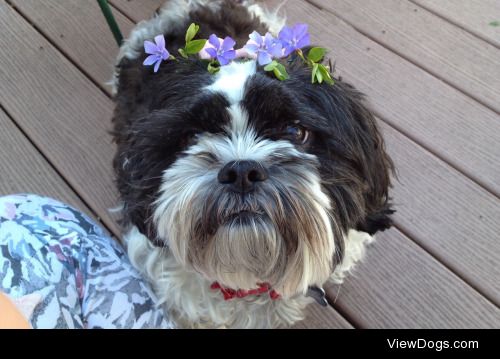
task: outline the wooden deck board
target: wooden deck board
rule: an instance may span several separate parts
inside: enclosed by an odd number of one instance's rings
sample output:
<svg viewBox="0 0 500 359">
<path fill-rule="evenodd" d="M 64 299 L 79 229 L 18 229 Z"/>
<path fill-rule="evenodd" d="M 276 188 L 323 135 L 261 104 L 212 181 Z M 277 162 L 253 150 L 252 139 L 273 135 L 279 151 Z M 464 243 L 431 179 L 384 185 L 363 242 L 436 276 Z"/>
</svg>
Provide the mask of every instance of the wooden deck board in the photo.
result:
<svg viewBox="0 0 500 359">
<path fill-rule="evenodd" d="M 353 327 L 350 323 L 345 320 L 342 316 L 331 307 L 322 307 L 315 303 L 311 303 L 306 309 L 306 319 L 303 321 L 297 323 L 291 328 L 296 329 L 308 329 L 312 328 L 317 329 L 352 329 Z"/>
<path fill-rule="evenodd" d="M 369 249 L 365 259 L 346 280 L 340 288 L 334 286 L 327 289 L 330 299 L 337 299 L 335 304 L 350 320 L 356 327 L 369 328 L 498 328 L 500 324 L 500 310 L 467 285 L 398 231 L 393 229 L 377 235 L 377 240 Z"/>
<path fill-rule="evenodd" d="M 106 84 L 112 77 L 114 64 L 117 53 L 117 45 L 109 29 L 96 1 L 66 0 L 62 2 L 58 0 L 11 0 L 18 10 L 42 31 L 45 36 L 51 40 L 69 58 L 76 63 L 105 90 L 110 93 L 110 86 Z M 125 37 L 130 31 L 133 25 L 128 19 L 115 10 L 114 15 Z"/>
<path fill-rule="evenodd" d="M 110 0 L 109 2 L 125 14 L 131 19 L 136 22 L 147 19 L 151 18 L 156 10 L 166 1 L 162 0 Z"/>
<path fill-rule="evenodd" d="M 496 46 L 500 48 L 500 27 L 494 27 L 488 24 L 494 21 L 500 21 L 500 2 L 497 0 L 412 0 L 412 1 L 433 11 L 437 14 L 483 39 L 488 41 Z"/>
<path fill-rule="evenodd" d="M 111 101 L 77 69 L 31 26 L 9 6 L 0 1 L 0 22 L 2 26 L 2 35 L 0 39 L 0 47 L 10 51 L 0 51 L 0 103 L 13 117 L 16 122 L 57 169 L 91 208 L 116 235 L 118 231 L 115 223 L 107 209 L 116 206 L 116 193 L 112 181 L 111 161 L 114 151 L 109 134 L 112 105 Z"/>
<path fill-rule="evenodd" d="M 443 20 L 425 9 L 408 1 L 391 0 L 312 0 L 315 4 L 341 17 L 361 32 L 442 79 L 498 112 L 500 112 L 500 82 L 496 79 L 500 78 L 500 49 Z"/>
<path fill-rule="evenodd" d="M 398 172 L 398 180 L 391 191 L 397 211 L 394 217 L 397 225 L 414 240 L 472 285 L 486 295 L 499 306 L 500 304 L 500 265 L 500 242 L 498 238 L 500 231 L 500 201 L 464 176 L 415 144 L 386 124 L 381 123 L 389 152 L 393 159 Z"/>
<path fill-rule="evenodd" d="M 447 85 L 356 31 L 334 15 L 302 1 L 287 2 L 284 8 L 290 23 L 303 22 L 310 24 L 312 40 L 330 49 L 342 77 L 367 94 L 374 105 L 374 110 L 381 118 L 429 149 L 494 193 L 500 196 L 500 116 L 453 88 Z"/>
<path fill-rule="evenodd" d="M 43 196 L 47 196 L 59 200 L 83 211 L 90 215 L 91 213 L 69 186 L 63 180 L 55 170 L 50 165 L 4 112 L 0 109 L 0 147 L 3 149 L 0 158 L 0 196 L 9 194 L 28 193 L 34 193 Z M 8 152 L 3 150 L 8 149 Z"/>
<path fill-rule="evenodd" d="M 358 270 L 342 287 L 335 305 L 356 327 L 498 327 L 500 323 L 498 308 L 455 275 L 453 271 L 498 304 L 499 296 L 498 273 L 498 215 L 500 208 L 497 198 L 392 127 L 382 124 L 390 151 L 399 169 L 401 181 L 393 190 L 398 208 L 396 222 L 406 235 L 395 229 L 381 235 Z M 0 79 L 0 101 L 41 151 L 96 213 L 105 216 L 106 224 L 118 231 L 113 218 L 108 215 L 107 208 L 116 205 L 110 159 L 114 150 L 105 131 L 109 129 L 112 105 L 109 99 L 63 57 L 71 58 L 84 73 L 101 86 L 117 52 L 111 37 L 101 38 L 104 24 L 94 5 L 87 7 L 75 0 L 66 2 L 23 0 L 11 0 L 30 21 L 62 51 L 62 56 L 15 13 L 9 23 L 2 18 L 3 8 L 0 2 L 0 27 L 11 27 L 0 40 L 0 45 L 18 52 L 14 57 L 0 54 Z M 286 6 L 291 24 L 296 20 L 308 22 L 320 43 L 334 49 L 338 67 L 346 80 L 350 80 L 367 92 L 382 118 L 425 146 L 438 142 L 429 149 L 469 176 L 472 169 L 479 171 L 475 180 L 495 192 L 499 172 L 483 165 L 494 157 L 499 147 L 493 147 L 489 158 L 479 163 L 474 162 L 498 136 L 491 122 L 499 117 L 479 104 L 358 33 L 333 16 L 301 1 L 289 1 Z M 309 308 L 308 319 L 296 327 L 352 327 L 338 312 L 314 305 Z M 112 4 L 134 21 L 148 18 L 164 0 L 111 0 Z M 471 131 L 473 146 L 479 152 L 458 160 L 457 142 L 470 130 L 462 125 L 467 116 L 474 116 L 473 125 L 479 125 L 479 131 Z M 117 15 L 125 36 L 133 24 L 123 16 Z M 450 125 L 455 115 L 460 119 L 457 127 L 432 126 L 431 120 Z M 400 105 L 399 91 L 416 99 Z M 426 104 L 430 96 L 425 91 L 445 97 Z M 436 73 L 451 76 L 444 68 L 435 67 Z M 329 288 L 329 296 L 335 298 L 338 288 Z M 55 13 L 67 19 L 46 19 Z M 489 131 L 493 133 L 481 143 L 481 137 Z M 418 79 L 421 83 L 416 85 L 406 82 Z M 33 99 L 35 104 L 24 105 L 25 101 Z M 22 58 L 26 53 L 31 61 Z M 410 117 L 401 120 L 401 114 Z M 86 36 L 80 36 L 83 28 Z"/>
</svg>

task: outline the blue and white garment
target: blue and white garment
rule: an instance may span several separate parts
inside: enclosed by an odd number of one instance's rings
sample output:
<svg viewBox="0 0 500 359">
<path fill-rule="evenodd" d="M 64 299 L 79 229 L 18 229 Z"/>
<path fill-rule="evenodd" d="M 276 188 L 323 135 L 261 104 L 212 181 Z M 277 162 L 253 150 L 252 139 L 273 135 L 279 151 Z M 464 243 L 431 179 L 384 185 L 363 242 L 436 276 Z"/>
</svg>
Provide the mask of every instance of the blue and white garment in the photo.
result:
<svg viewBox="0 0 500 359">
<path fill-rule="evenodd" d="M 28 295 L 40 297 L 40 302 L 36 305 L 30 321 L 33 328 L 172 328 L 173 324 L 164 317 L 162 310 L 155 305 L 156 299 L 150 287 L 130 263 L 122 247 L 84 214 L 64 204 L 49 198 L 25 194 L 0 197 L 0 290 L 13 298 L 21 298 Z"/>
</svg>

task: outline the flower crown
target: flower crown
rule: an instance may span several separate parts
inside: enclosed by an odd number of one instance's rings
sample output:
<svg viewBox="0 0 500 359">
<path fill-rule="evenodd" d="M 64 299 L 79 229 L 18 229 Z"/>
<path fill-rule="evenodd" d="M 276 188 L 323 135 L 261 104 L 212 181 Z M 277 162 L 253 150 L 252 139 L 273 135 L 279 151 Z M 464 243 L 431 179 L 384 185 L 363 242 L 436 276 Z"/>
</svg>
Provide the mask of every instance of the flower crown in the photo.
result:
<svg viewBox="0 0 500 359">
<path fill-rule="evenodd" d="M 236 59 L 256 59 L 259 66 L 263 66 L 265 71 L 273 73 L 277 79 L 283 81 L 290 78 L 284 66 L 276 60 L 288 58 L 291 62 L 298 56 L 306 65 L 312 69 L 312 83 L 321 83 L 334 84 L 333 78 L 326 66 L 320 63 L 325 55 L 327 49 L 320 47 L 314 47 L 309 50 L 306 56 L 301 49 L 311 44 L 307 24 L 297 24 L 292 27 L 283 27 L 276 39 L 269 32 L 263 36 L 254 30 L 249 36 L 249 40 L 243 48 L 234 50 L 235 40 L 228 36 L 223 39 L 219 38 L 214 34 L 210 35 L 209 39 L 193 39 L 199 31 L 199 25 L 193 23 L 188 28 L 185 37 L 185 47 L 178 50 L 179 54 L 186 59 L 190 56 L 196 56 L 208 62 L 207 69 L 210 73 L 214 74 L 218 72 L 222 66 L 226 66 Z M 155 43 L 145 40 L 144 45 L 145 52 L 150 55 L 145 59 L 143 64 L 147 66 L 154 65 L 154 72 L 157 72 L 162 61 L 170 60 L 177 61 L 175 57 L 171 55 L 165 46 L 165 39 L 163 35 L 159 35 L 154 38 Z"/>
</svg>

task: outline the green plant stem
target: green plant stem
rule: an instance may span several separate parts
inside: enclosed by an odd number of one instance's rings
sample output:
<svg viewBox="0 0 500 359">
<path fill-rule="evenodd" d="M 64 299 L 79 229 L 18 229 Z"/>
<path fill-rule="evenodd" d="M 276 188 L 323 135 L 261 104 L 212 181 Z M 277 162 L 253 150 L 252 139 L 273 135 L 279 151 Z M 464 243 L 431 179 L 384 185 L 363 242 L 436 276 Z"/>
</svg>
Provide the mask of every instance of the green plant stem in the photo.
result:
<svg viewBox="0 0 500 359">
<path fill-rule="evenodd" d="M 296 52 L 297 54 L 304 62 L 309 63 L 309 61 L 305 58 L 303 53 L 301 49 L 297 49 Z"/>
<path fill-rule="evenodd" d="M 304 62 L 306 64 L 311 68 L 313 68 L 314 64 L 314 62 L 306 58 L 305 58 L 304 54 L 301 49 L 297 49 L 297 54 Z"/>
<path fill-rule="evenodd" d="M 109 27 L 112 32 L 115 39 L 119 47 L 121 45 L 123 41 L 123 37 L 118 25 L 112 13 L 107 0 L 97 0 L 97 1 L 106 20 Z"/>
</svg>

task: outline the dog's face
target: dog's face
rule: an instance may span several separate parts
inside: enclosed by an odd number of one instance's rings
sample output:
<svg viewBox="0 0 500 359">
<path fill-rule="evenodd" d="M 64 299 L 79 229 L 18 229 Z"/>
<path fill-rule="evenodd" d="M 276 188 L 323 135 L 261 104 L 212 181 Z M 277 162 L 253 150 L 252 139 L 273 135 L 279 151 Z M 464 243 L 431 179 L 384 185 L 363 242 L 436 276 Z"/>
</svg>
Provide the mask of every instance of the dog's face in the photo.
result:
<svg viewBox="0 0 500 359">
<path fill-rule="evenodd" d="M 268 282 L 284 297 L 306 291 L 310 285 L 322 285 L 342 258 L 345 233 L 351 228 L 358 229 L 369 226 L 370 217 L 386 205 L 390 164 L 373 117 L 363 104 L 362 96 L 351 87 L 339 81 L 334 86 L 311 84 L 310 71 L 299 64 L 288 64 L 289 80 L 279 81 L 257 68 L 254 61 L 236 62 L 224 68 L 216 75 L 211 75 L 196 61 L 165 64 L 157 75 L 139 67 L 137 61 L 126 61 L 122 65 L 115 120 L 115 137 L 119 146 L 115 162 L 119 187 L 124 203 L 126 220 L 139 227 L 150 239 L 167 247 L 180 263 L 199 272 L 207 278 L 232 288 L 250 289 L 263 282 Z"/>
</svg>

